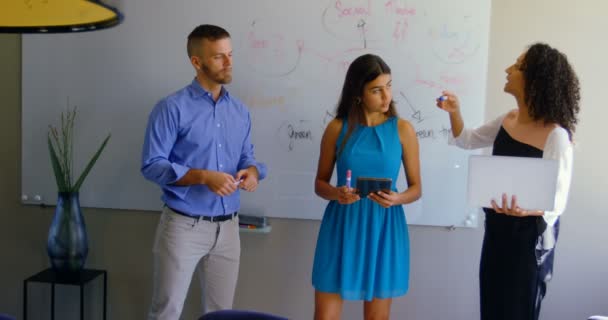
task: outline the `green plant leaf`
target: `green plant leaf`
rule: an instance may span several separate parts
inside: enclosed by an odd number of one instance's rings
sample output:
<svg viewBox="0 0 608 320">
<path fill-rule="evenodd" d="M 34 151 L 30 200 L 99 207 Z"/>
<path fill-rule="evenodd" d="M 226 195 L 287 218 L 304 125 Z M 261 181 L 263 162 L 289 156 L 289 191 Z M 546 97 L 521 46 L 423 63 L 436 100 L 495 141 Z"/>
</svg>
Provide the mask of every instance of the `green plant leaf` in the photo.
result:
<svg viewBox="0 0 608 320">
<path fill-rule="evenodd" d="M 59 192 L 69 192 L 69 187 L 64 179 L 65 176 L 61 166 L 54 147 L 53 146 L 50 135 L 48 135 L 47 138 L 48 145 L 51 161 L 52 166 L 55 177 L 56 182 Z"/>
<path fill-rule="evenodd" d="M 96 162 L 105 147 L 111 136 L 111 134 L 108 134 L 99 148 L 87 165 L 85 169 L 81 174 L 76 183 L 73 187 L 71 191 L 72 192 L 78 192 L 80 187 L 84 181 L 85 178 Z"/>
</svg>

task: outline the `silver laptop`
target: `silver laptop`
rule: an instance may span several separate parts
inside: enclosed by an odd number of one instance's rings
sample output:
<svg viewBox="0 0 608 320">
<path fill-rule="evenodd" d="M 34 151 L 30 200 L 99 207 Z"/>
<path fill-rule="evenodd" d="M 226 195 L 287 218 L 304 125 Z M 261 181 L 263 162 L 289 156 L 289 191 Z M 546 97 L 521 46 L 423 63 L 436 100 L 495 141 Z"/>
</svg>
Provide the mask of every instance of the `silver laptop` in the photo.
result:
<svg viewBox="0 0 608 320">
<path fill-rule="evenodd" d="M 511 195 L 516 195 L 518 207 L 528 210 L 535 210 L 552 211 L 554 207 L 558 173 L 558 161 L 549 159 L 518 157 L 473 155 L 469 157 L 468 186 L 468 205 L 474 207 L 491 207 L 491 200 L 494 199 L 500 207 L 503 192 L 508 195 L 508 206 L 511 206 Z"/>
</svg>

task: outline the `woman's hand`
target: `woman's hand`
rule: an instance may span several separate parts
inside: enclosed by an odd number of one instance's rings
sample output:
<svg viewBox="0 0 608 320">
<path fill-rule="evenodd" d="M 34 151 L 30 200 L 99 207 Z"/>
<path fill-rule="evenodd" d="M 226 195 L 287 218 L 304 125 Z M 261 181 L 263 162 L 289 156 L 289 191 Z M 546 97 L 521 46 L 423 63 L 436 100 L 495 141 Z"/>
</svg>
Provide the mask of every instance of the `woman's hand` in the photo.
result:
<svg viewBox="0 0 608 320">
<path fill-rule="evenodd" d="M 369 193 L 368 198 L 382 206 L 382 207 L 387 208 L 392 207 L 390 206 L 401 204 L 399 201 L 400 195 L 399 193 L 392 191 L 388 193 L 381 191 L 376 192 L 378 193 Z"/>
<path fill-rule="evenodd" d="M 517 199 L 514 194 L 511 198 L 511 204 L 509 208 L 508 203 L 508 198 L 506 194 L 502 194 L 502 206 L 499 208 L 494 198 L 491 202 L 493 208 L 496 212 L 512 216 L 520 217 L 529 216 L 541 216 L 545 213 L 543 211 L 535 210 L 528 210 L 520 208 L 517 204 Z"/>
<path fill-rule="evenodd" d="M 451 92 L 446 90 L 447 91 L 442 91 L 442 97 L 444 97 L 444 99 L 440 98 L 436 99 L 436 104 L 439 108 L 448 112 L 449 113 L 453 113 L 459 111 L 460 107 L 458 98 L 455 94 Z"/>
<path fill-rule="evenodd" d="M 360 196 L 356 193 L 354 188 L 349 188 L 345 186 L 337 187 L 338 191 L 338 203 L 343 204 L 351 204 L 355 202 L 360 200 Z"/>
</svg>

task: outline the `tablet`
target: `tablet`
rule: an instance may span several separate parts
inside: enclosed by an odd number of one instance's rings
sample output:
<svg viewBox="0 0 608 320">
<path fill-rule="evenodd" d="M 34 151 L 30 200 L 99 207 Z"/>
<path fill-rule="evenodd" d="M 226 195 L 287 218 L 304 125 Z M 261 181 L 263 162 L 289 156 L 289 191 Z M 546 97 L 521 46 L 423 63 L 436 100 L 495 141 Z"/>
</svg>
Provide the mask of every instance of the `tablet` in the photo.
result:
<svg viewBox="0 0 608 320">
<path fill-rule="evenodd" d="M 392 186 L 392 179 L 388 178 L 382 178 L 362 177 L 358 177 L 356 182 L 356 186 L 357 192 L 360 196 L 366 196 L 371 193 L 375 193 L 379 191 L 383 191 L 389 194 Z"/>
<path fill-rule="evenodd" d="M 511 195 L 516 195 L 518 206 L 527 210 L 553 211 L 554 207 L 558 173 L 558 160 L 521 157 L 473 155 L 469 159 L 468 186 L 468 205 L 472 206 L 492 208 L 490 200 L 494 199 L 500 207 L 503 192 L 508 195 L 508 204 L 510 207 Z"/>
</svg>

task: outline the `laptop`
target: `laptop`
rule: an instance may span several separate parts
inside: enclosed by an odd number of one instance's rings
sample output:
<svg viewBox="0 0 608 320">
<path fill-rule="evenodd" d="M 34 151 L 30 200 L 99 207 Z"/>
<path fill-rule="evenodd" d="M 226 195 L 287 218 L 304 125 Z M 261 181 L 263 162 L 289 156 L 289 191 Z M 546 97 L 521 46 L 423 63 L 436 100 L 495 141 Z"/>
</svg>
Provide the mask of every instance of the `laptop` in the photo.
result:
<svg viewBox="0 0 608 320">
<path fill-rule="evenodd" d="M 502 194 L 506 193 L 508 197 L 508 206 L 511 206 L 511 196 L 516 194 L 518 207 L 528 210 L 552 211 L 554 207 L 558 173 L 558 160 L 522 157 L 473 155 L 469 157 L 468 180 L 468 205 L 472 207 L 486 207 L 491 208 L 491 199 L 495 200 L 498 206 L 502 206 Z"/>
</svg>

